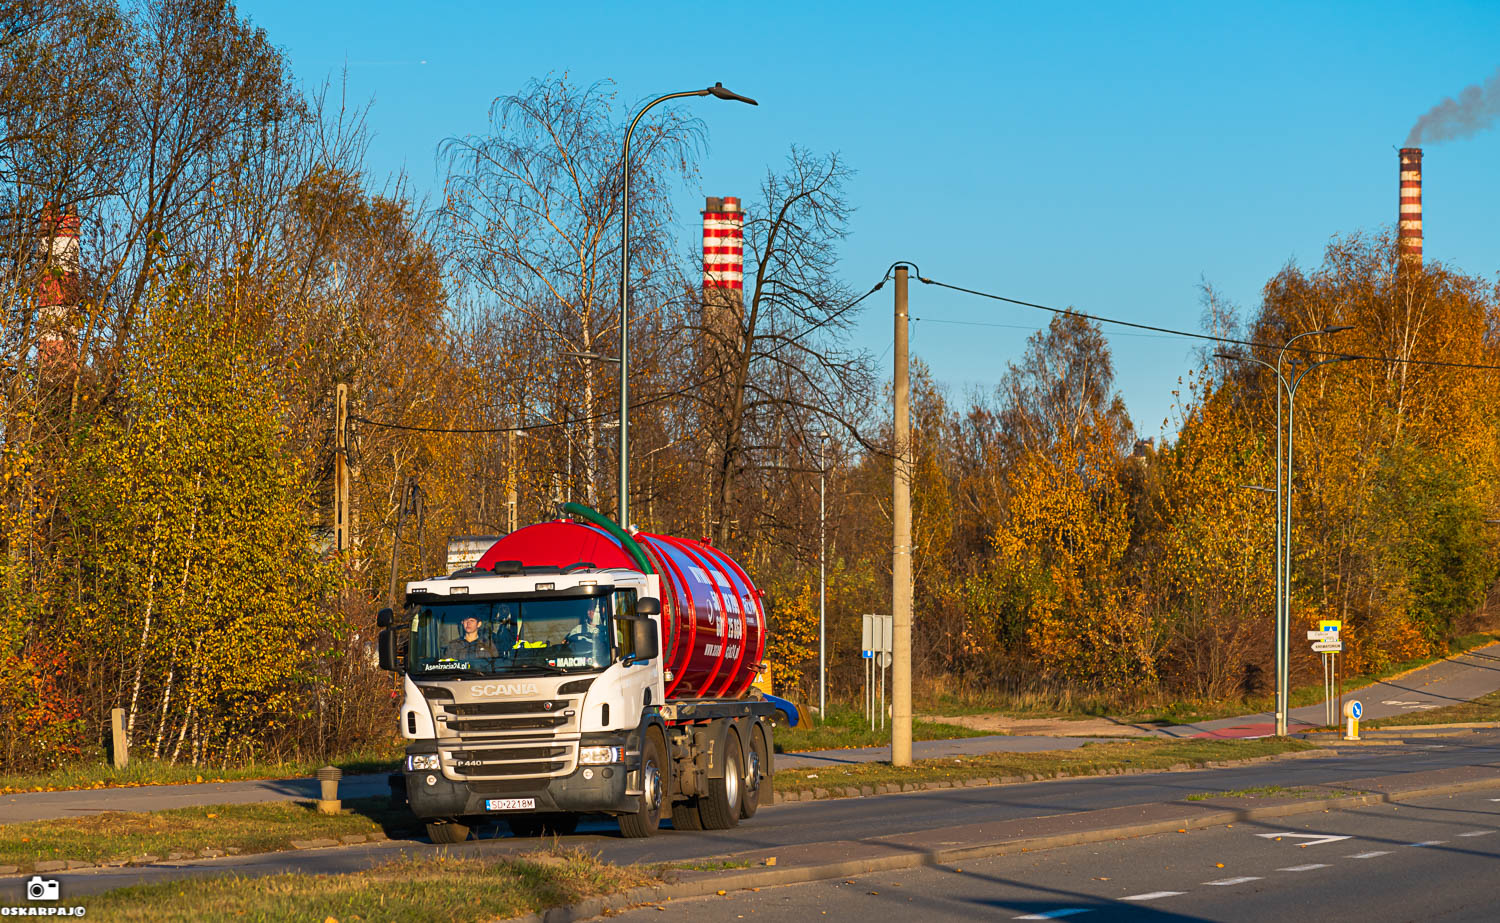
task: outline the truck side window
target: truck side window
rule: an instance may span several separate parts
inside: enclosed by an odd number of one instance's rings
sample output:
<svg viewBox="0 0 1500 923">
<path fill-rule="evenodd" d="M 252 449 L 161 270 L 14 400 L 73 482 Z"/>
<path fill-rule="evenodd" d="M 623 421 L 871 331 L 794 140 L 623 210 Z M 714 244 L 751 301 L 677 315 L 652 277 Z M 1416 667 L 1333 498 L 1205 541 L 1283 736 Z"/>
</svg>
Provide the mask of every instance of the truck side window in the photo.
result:
<svg viewBox="0 0 1500 923">
<path fill-rule="evenodd" d="M 616 648 L 617 657 L 623 657 L 634 653 L 632 623 L 629 619 L 633 619 L 635 613 L 636 591 L 632 589 L 619 589 L 614 592 Z"/>
</svg>

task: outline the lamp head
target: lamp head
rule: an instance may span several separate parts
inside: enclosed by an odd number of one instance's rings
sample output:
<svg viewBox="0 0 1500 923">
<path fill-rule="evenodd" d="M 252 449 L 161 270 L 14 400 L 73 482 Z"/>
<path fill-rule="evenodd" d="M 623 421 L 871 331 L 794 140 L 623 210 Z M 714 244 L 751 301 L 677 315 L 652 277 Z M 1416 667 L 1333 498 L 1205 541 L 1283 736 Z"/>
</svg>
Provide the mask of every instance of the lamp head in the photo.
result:
<svg viewBox="0 0 1500 923">
<path fill-rule="evenodd" d="M 758 105 L 756 100 L 737 94 L 723 87 L 722 83 L 716 82 L 714 86 L 708 88 L 702 91 L 702 95 L 712 95 L 721 99 L 740 101 L 752 105 Z"/>
<path fill-rule="evenodd" d="M 1336 326 L 1327 326 L 1320 332 L 1325 333 L 1335 333 L 1354 329 L 1354 327 L 1350 325 L 1340 325 Z"/>
</svg>

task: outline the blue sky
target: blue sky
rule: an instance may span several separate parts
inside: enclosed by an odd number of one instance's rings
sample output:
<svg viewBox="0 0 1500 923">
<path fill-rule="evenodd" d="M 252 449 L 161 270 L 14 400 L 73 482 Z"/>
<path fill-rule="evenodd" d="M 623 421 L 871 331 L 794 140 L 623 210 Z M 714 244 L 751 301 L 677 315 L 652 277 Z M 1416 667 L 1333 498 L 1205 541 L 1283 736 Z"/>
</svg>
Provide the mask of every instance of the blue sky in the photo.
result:
<svg viewBox="0 0 1500 923">
<path fill-rule="evenodd" d="M 706 98 L 684 102 L 710 129 L 700 189 L 683 189 L 679 214 L 684 248 L 696 246 L 702 194 L 751 196 L 793 142 L 817 151 L 837 150 L 859 172 L 850 190 L 856 212 L 844 260 L 846 281 L 863 291 L 896 259 L 913 260 L 930 277 L 1033 301 L 1175 328 L 1199 329 L 1198 285 L 1205 278 L 1248 311 L 1258 304 L 1261 285 L 1290 260 L 1315 266 L 1331 236 L 1392 225 L 1397 211 L 1397 148 L 1422 112 L 1500 68 L 1500 3 L 1147 4 L 1107 3 L 836 4 L 321 3 L 246 0 L 239 7 L 286 52 L 297 78 L 314 85 L 347 69 L 350 99 L 371 102 L 372 162 L 378 174 L 405 169 L 419 191 L 438 185 L 435 150 L 442 138 L 484 130 L 489 103 L 545 73 L 565 71 L 581 83 L 611 78 L 630 102 L 719 82 L 762 103 L 757 109 Z M 1500 129 L 1426 148 L 1424 194 L 1427 257 L 1493 280 L 1500 262 Z M 913 350 L 956 395 L 993 385 L 1045 315 L 913 284 Z M 1160 434 L 1197 343 L 1107 330 L 1121 390 L 1141 434 Z M 892 340 L 889 287 L 868 303 L 857 337 L 879 354 Z"/>
</svg>

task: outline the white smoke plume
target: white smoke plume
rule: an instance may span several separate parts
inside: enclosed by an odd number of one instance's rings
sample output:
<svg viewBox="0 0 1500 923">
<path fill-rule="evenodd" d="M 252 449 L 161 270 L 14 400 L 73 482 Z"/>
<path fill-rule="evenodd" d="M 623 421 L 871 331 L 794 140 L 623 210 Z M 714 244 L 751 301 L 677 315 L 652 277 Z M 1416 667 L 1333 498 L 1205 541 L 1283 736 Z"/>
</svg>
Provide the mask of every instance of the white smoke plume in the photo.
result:
<svg viewBox="0 0 1500 923">
<path fill-rule="evenodd" d="M 1447 98 L 1420 117 L 1410 131 L 1405 146 L 1414 147 L 1429 143 L 1458 139 L 1481 131 L 1493 124 L 1500 115 L 1500 68 L 1484 84 L 1468 86 L 1459 93 L 1457 99 Z"/>
</svg>

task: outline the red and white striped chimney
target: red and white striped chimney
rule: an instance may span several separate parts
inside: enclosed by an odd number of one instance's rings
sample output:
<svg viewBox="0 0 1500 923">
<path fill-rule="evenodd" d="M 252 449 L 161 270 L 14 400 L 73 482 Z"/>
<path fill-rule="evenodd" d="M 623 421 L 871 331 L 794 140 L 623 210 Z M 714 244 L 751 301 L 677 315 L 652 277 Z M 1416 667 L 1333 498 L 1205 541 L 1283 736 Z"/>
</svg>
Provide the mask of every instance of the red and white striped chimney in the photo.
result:
<svg viewBox="0 0 1500 923">
<path fill-rule="evenodd" d="M 1398 253 L 1401 258 L 1411 260 L 1420 266 L 1423 257 L 1422 200 L 1422 148 L 1401 148 L 1400 153 L 1400 197 L 1398 227 Z"/>
<path fill-rule="evenodd" d="M 706 197 L 703 219 L 703 286 L 706 297 L 712 290 L 727 290 L 736 303 L 742 300 L 744 271 L 743 248 L 743 214 L 738 197 Z"/>
<path fill-rule="evenodd" d="M 80 243 L 80 219 L 72 209 L 60 211 L 52 202 L 43 206 L 38 244 L 44 267 L 37 293 L 37 338 L 38 364 L 44 370 L 72 370 L 76 355 L 76 308 L 79 290 Z"/>
</svg>

